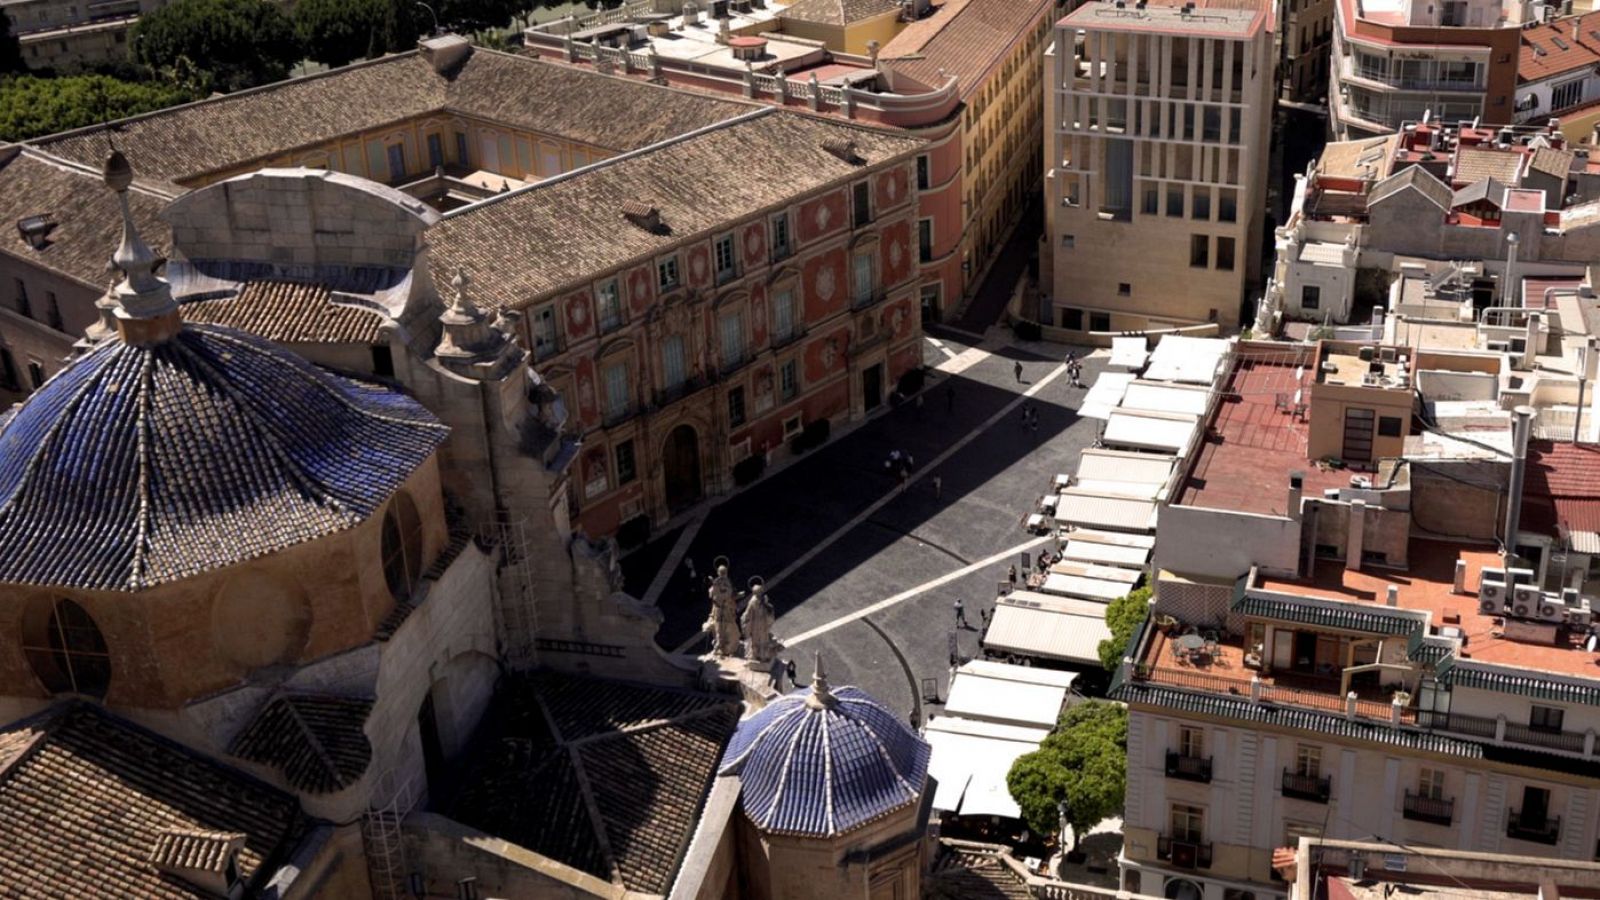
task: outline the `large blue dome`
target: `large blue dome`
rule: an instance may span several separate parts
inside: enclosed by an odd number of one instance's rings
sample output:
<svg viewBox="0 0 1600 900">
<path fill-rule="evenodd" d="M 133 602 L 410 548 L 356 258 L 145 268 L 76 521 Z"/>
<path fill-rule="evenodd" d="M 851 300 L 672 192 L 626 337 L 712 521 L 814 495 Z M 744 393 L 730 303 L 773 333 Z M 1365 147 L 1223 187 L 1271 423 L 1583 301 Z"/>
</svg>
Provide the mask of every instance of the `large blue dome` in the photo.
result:
<svg viewBox="0 0 1600 900">
<path fill-rule="evenodd" d="M 741 776 L 743 809 L 754 824 L 767 831 L 825 837 L 840 834 L 917 801 L 925 786 L 930 747 L 898 717 L 853 685 L 830 690 L 820 675 L 811 688 L 787 694 L 739 724 L 725 753 L 719 773 Z"/>
<path fill-rule="evenodd" d="M 66 367 L 19 406 L 0 416 L 0 582 L 132 591 L 243 561 L 352 526 L 374 513 L 444 440 L 449 430 L 414 400 L 387 388 L 336 376 L 260 339 L 223 327 L 189 325 L 157 344 L 137 345 L 112 336 Z"/>
</svg>

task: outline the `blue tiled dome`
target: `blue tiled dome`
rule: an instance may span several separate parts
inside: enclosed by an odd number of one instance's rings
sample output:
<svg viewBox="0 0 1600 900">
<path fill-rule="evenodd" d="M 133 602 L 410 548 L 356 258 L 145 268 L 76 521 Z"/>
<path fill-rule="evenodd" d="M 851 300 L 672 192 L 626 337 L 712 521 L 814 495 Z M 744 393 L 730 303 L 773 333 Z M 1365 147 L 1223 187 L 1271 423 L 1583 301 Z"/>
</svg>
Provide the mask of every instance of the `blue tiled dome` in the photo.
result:
<svg viewBox="0 0 1600 900">
<path fill-rule="evenodd" d="M 824 837 L 840 834 L 916 801 L 925 786 L 930 747 L 903 722 L 857 687 L 847 686 L 830 691 L 821 677 L 808 689 L 787 694 L 738 725 L 724 756 L 720 773 L 741 776 L 743 809 L 752 822 L 766 831 Z"/>
<path fill-rule="evenodd" d="M 111 337 L 61 371 L 21 405 L 0 419 L 0 582 L 133 591 L 239 562 L 352 526 L 374 513 L 444 440 L 449 430 L 413 400 L 395 391 L 338 377 L 285 350 L 229 328 L 190 325 L 160 343 L 139 347 Z"/>
</svg>

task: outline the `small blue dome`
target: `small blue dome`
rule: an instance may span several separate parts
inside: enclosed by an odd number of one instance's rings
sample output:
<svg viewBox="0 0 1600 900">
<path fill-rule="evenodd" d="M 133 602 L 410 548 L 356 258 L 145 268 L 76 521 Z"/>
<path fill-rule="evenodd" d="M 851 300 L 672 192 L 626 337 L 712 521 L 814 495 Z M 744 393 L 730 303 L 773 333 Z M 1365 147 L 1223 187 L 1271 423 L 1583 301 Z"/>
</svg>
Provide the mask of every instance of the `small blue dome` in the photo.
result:
<svg viewBox="0 0 1600 900">
<path fill-rule="evenodd" d="M 725 753 L 719 774 L 741 776 L 743 809 L 754 824 L 766 831 L 824 837 L 840 834 L 917 801 L 925 786 L 931 748 L 900 719 L 853 685 L 830 690 L 820 675 L 810 688 L 787 694 L 739 724 Z"/>
<path fill-rule="evenodd" d="M 337 376 L 265 341 L 226 327 L 189 325 L 159 343 L 140 347 L 112 336 L 67 366 L 14 410 L 0 415 L 0 582 L 133 591 L 239 562 L 350 527 L 373 514 L 446 438 L 449 429 L 413 400 L 394 390 Z"/>
</svg>

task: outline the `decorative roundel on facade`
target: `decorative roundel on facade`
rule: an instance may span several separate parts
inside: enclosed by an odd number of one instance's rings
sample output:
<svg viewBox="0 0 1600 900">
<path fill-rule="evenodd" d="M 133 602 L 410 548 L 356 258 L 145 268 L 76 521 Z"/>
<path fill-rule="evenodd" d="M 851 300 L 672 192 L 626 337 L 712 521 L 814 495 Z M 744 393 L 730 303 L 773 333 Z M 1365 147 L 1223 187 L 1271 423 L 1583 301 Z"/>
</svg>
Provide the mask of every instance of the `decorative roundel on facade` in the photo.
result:
<svg viewBox="0 0 1600 900">
<path fill-rule="evenodd" d="M 587 316 L 587 312 L 586 305 L 580 300 L 574 300 L 569 305 L 569 318 L 573 325 L 581 328 L 586 324 Z"/>
<path fill-rule="evenodd" d="M 692 257 L 691 266 L 692 273 L 696 281 L 700 281 L 704 279 L 706 274 L 706 257 L 702 254 L 697 254 Z"/>
<path fill-rule="evenodd" d="M 903 260 L 904 252 L 901 243 L 898 241 L 891 242 L 889 254 L 890 262 L 893 267 L 898 268 Z"/>
<path fill-rule="evenodd" d="M 648 284 L 645 274 L 636 270 L 630 279 L 629 289 L 631 297 L 637 302 L 639 298 L 645 297 L 648 290 Z"/>
<path fill-rule="evenodd" d="M 757 229 L 752 228 L 746 232 L 745 238 L 746 250 L 746 255 L 750 257 L 754 257 L 759 255 L 762 248 L 762 237 L 760 233 Z"/>
<path fill-rule="evenodd" d="M 835 342 L 830 339 L 824 346 L 821 352 L 821 357 L 824 369 L 832 369 L 837 359 L 837 352 Z"/>
<path fill-rule="evenodd" d="M 586 401 L 590 398 L 593 386 L 592 378 L 587 375 L 582 375 L 579 379 L 580 402 L 584 403 L 584 405 L 588 405 Z"/>
<path fill-rule="evenodd" d="M 886 194 L 890 201 L 895 201 L 898 197 L 898 178 L 894 176 L 890 176 L 887 180 L 886 189 Z"/>
<path fill-rule="evenodd" d="M 815 217 L 816 223 L 819 230 L 826 230 L 831 218 L 831 214 L 826 204 L 819 204 Z"/>
<path fill-rule="evenodd" d="M 819 272 L 816 278 L 816 290 L 818 297 L 825 301 L 832 299 L 835 288 L 835 278 L 833 268 L 824 266 Z"/>
<path fill-rule="evenodd" d="M 892 313 L 892 331 L 899 332 L 904 324 L 907 316 L 906 309 L 902 306 L 894 309 Z"/>
</svg>

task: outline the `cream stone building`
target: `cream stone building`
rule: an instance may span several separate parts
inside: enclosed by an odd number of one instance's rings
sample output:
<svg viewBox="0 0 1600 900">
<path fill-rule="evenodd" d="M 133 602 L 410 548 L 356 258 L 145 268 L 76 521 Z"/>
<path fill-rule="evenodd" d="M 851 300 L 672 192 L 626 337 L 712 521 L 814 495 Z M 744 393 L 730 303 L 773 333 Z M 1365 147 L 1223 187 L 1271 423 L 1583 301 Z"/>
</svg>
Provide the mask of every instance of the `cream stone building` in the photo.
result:
<svg viewBox="0 0 1600 900">
<path fill-rule="evenodd" d="M 1260 282 L 1260 250 L 1274 93 L 1273 12 L 1267 4 L 1092 3 L 1083 5 L 1059 21 L 1047 62 L 1046 120 L 1051 130 L 1046 145 L 1044 284 L 1048 285 L 1048 320 L 1075 341 L 1096 333 L 1214 324 L 1225 330 L 1237 329 L 1248 292 Z"/>
</svg>

